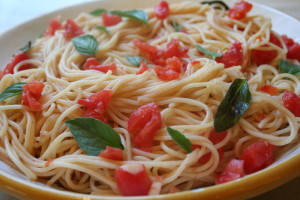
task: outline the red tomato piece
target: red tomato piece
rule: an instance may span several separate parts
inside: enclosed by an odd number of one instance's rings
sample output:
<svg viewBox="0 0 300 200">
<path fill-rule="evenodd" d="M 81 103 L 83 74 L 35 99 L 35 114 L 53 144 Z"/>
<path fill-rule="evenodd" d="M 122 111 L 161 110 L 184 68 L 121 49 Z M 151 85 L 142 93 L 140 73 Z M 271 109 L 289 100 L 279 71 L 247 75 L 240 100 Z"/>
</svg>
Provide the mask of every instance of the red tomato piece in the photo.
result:
<svg viewBox="0 0 300 200">
<path fill-rule="evenodd" d="M 122 161 L 123 159 L 123 153 L 121 149 L 108 146 L 106 146 L 106 149 L 100 152 L 99 156 L 102 157 L 113 160 L 117 160 Z"/>
<path fill-rule="evenodd" d="M 92 118 L 97 119 L 105 123 L 108 123 L 108 120 L 101 111 L 100 113 L 94 109 L 87 108 L 86 113 L 85 111 L 84 117 L 88 117 Z"/>
<path fill-rule="evenodd" d="M 83 69 L 86 70 L 90 69 L 94 66 L 100 65 L 100 64 L 96 58 L 94 57 L 90 58 L 88 58 L 83 65 Z"/>
<path fill-rule="evenodd" d="M 262 86 L 260 90 L 267 93 L 271 95 L 279 95 L 279 91 L 276 87 L 269 85 L 265 85 L 263 86 Z"/>
<path fill-rule="evenodd" d="M 62 27 L 62 25 L 60 21 L 60 17 L 58 16 L 54 18 L 50 21 L 50 22 L 46 31 L 44 34 L 45 37 L 49 36 L 53 36 L 57 30 L 61 29 Z"/>
<path fill-rule="evenodd" d="M 177 79 L 180 77 L 180 73 L 177 72 L 171 69 L 169 69 L 165 67 L 160 66 L 156 66 L 155 65 L 154 70 L 156 73 L 159 79 L 166 81 L 169 81 Z"/>
<path fill-rule="evenodd" d="M 241 65 L 243 61 L 243 54 L 242 43 L 237 41 L 238 42 L 235 42 L 229 47 L 225 53 L 223 53 L 221 57 L 217 57 L 216 60 L 217 62 L 222 63 L 224 64 L 226 68 L 228 68 L 234 66 Z"/>
<path fill-rule="evenodd" d="M 102 15 L 103 22 L 104 26 L 109 27 L 109 26 L 113 26 L 121 22 L 122 20 L 122 18 L 121 17 L 116 15 L 108 14 L 105 12 L 103 12 Z"/>
<path fill-rule="evenodd" d="M 42 91 L 44 87 L 44 83 L 42 83 L 38 81 L 32 81 L 22 86 L 23 93 L 22 94 L 22 105 L 25 105 L 31 108 L 32 109 L 37 111 L 42 109 L 42 105 L 39 101 Z"/>
<path fill-rule="evenodd" d="M 165 1 L 161 1 L 159 4 L 154 7 L 154 11 L 155 15 L 158 19 L 162 20 L 168 17 L 169 13 L 169 4 Z"/>
<path fill-rule="evenodd" d="M 232 159 L 227 165 L 225 169 L 217 178 L 215 182 L 215 184 L 220 184 L 232 181 L 240 178 L 243 177 L 244 173 L 244 168 L 243 170 L 244 165 L 244 161 L 242 160 Z"/>
<path fill-rule="evenodd" d="M 64 26 L 64 30 L 63 34 L 65 38 L 65 39 L 69 40 L 73 38 L 83 34 L 83 30 L 71 19 L 67 19 L 66 22 L 66 24 Z"/>
<path fill-rule="evenodd" d="M 83 66 L 83 69 L 88 70 L 95 70 L 100 71 L 104 73 L 106 73 L 110 70 L 113 71 L 117 70 L 116 65 L 117 64 L 113 63 L 102 65 L 99 63 L 95 57 L 91 57 L 93 58 L 88 58 L 85 62 Z"/>
<path fill-rule="evenodd" d="M 169 58 L 166 60 L 167 67 L 166 65 L 167 68 L 177 72 L 180 73 L 182 66 L 182 62 L 178 59 L 180 58 L 178 58 L 174 56 L 175 57 Z"/>
<path fill-rule="evenodd" d="M 300 97 L 294 93 L 289 91 L 285 91 L 282 97 L 283 103 L 285 107 L 293 113 L 296 117 L 300 117 Z"/>
<path fill-rule="evenodd" d="M 284 41 L 288 49 L 287 58 L 291 59 L 295 59 L 299 61 L 300 63 L 300 44 L 295 42 L 294 41 L 294 40 L 290 38 L 285 35 L 283 35 L 282 38 Z"/>
<path fill-rule="evenodd" d="M 153 145 L 153 140 L 156 132 L 161 126 L 161 115 L 157 105 L 154 103 L 150 103 L 145 105 L 144 105 L 139 108 L 131 114 L 129 119 L 128 122 L 128 130 L 134 137 L 133 142 L 137 147 L 144 148 L 152 147 Z"/>
<path fill-rule="evenodd" d="M 179 40 L 175 39 L 171 41 L 171 42 L 167 44 L 167 48 L 165 52 L 167 58 L 169 58 L 174 57 L 174 56 L 179 58 L 187 56 L 188 49 L 187 48 L 183 48 L 181 49 L 179 45 Z"/>
<path fill-rule="evenodd" d="M 141 60 L 139 68 L 136 74 L 138 75 L 139 74 L 143 74 L 146 70 L 147 72 L 148 68 L 146 64 L 142 61 Z"/>
<path fill-rule="evenodd" d="M 143 52 L 144 53 L 152 54 L 156 54 L 157 52 L 157 48 L 154 46 L 148 44 L 137 39 L 133 39 L 133 42 L 136 47 L 140 49 L 139 50 Z"/>
<path fill-rule="evenodd" d="M 289 47 L 295 44 L 294 40 L 290 38 L 286 35 L 282 35 L 282 38 L 287 47 Z"/>
<path fill-rule="evenodd" d="M 122 196 L 137 196 L 148 195 L 150 188 L 152 183 L 144 165 L 137 163 L 129 163 L 131 164 L 126 164 L 115 170 L 115 178 L 117 185 L 118 188 Z"/>
<path fill-rule="evenodd" d="M 79 99 L 77 103 L 84 106 L 88 108 L 95 109 L 100 113 L 104 113 L 104 112 L 108 107 L 111 97 L 113 93 L 111 90 L 103 90 L 101 91 L 96 93 L 92 95 L 87 99 Z"/>
<path fill-rule="evenodd" d="M 238 1 L 228 12 L 228 17 L 229 17 L 236 20 L 240 20 L 246 17 L 247 13 L 250 12 L 253 6 L 253 5 L 249 3 L 242 0 Z"/>
<path fill-rule="evenodd" d="M 266 167 L 273 163 L 274 159 L 273 152 L 273 148 L 274 150 L 275 146 L 270 144 L 267 141 L 261 140 L 258 141 L 253 143 L 244 149 L 244 150 L 241 156 L 241 159 L 244 160 L 244 169 L 246 174 L 250 174 L 258 171 L 265 168 Z"/>
<path fill-rule="evenodd" d="M 23 61 L 30 59 L 30 57 L 25 53 L 19 53 L 15 55 L 10 62 L 9 62 L 1 73 L 0 75 L 0 79 L 6 74 L 12 74 L 14 73 L 14 69 L 17 64 Z M 31 68 L 30 64 L 25 64 L 19 67 L 19 71 L 26 70 Z"/>
</svg>

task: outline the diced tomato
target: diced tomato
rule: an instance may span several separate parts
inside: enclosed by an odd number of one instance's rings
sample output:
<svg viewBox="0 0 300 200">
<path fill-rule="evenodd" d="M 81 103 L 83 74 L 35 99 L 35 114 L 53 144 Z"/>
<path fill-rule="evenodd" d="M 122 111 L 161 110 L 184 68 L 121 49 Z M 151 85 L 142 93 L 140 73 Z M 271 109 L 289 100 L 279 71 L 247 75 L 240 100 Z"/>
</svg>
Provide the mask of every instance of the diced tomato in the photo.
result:
<svg viewBox="0 0 300 200">
<path fill-rule="evenodd" d="M 270 42 L 276 45 L 277 45 L 277 46 L 282 48 L 282 45 L 279 38 L 273 33 L 270 33 Z"/>
<path fill-rule="evenodd" d="M 144 105 L 139 108 L 131 114 L 129 119 L 128 122 L 128 130 L 133 136 L 134 137 L 133 142 L 137 147 L 144 148 L 152 147 L 153 145 L 153 140 L 156 132 L 161 126 L 161 115 L 157 105 L 154 103 L 151 103 Z"/>
<path fill-rule="evenodd" d="M 166 81 L 169 81 L 177 79 L 180 77 L 180 73 L 177 72 L 171 69 L 169 69 L 165 67 L 160 66 L 156 66 L 155 65 L 154 70 L 156 73 L 159 79 Z"/>
<path fill-rule="evenodd" d="M 192 61 L 189 63 L 192 65 L 196 65 L 202 63 L 200 61 L 196 60 Z"/>
<path fill-rule="evenodd" d="M 293 39 L 289 38 L 285 35 L 283 35 L 282 38 L 284 41 L 288 49 L 287 58 L 291 59 L 295 59 L 299 61 L 300 63 L 300 44 L 295 42 L 294 41 Z"/>
<path fill-rule="evenodd" d="M 89 117 L 97 119 L 102 121 L 106 124 L 108 120 L 103 115 L 108 107 L 111 97 L 113 93 L 111 90 L 103 90 L 101 91 L 96 93 L 92 95 L 87 99 L 79 99 L 77 103 L 86 107 L 86 111 L 84 115 L 85 117 Z"/>
<path fill-rule="evenodd" d="M 6 66 L 5 68 L 0 75 L 0 79 L 6 74 L 12 74 L 14 73 L 14 69 L 17 64 L 23 61 L 30 59 L 30 57 L 25 53 L 19 53 L 15 55 L 12 59 Z M 31 68 L 31 65 L 29 64 L 25 64 L 19 67 L 19 71 L 26 70 Z"/>
<path fill-rule="evenodd" d="M 44 83 L 37 81 L 32 81 L 22 86 L 23 93 L 22 94 L 22 105 L 25 105 L 31 108 L 32 109 L 37 111 L 42 109 L 42 105 L 39 101 L 42 91 L 44 87 Z"/>
<path fill-rule="evenodd" d="M 64 30 L 63 34 L 65 38 L 65 39 L 69 40 L 73 38 L 83 34 L 83 30 L 71 19 L 67 19 L 66 22 L 66 24 L 64 26 Z"/>
<path fill-rule="evenodd" d="M 253 143 L 244 149 L 244 150 L 241 156 L 241 159 L 244 160 L 244 169 L 246 174 L 250 174 L 265 168 L 266 167 L 273 163 L 274 159 L 273 152 L 273 148 L 274 150 L 275 146 L 270 144 L 267 141 L 261 140 L 258 141 Z"/>
<path fill-rule="evenodd" d="M 247 13 L 250 12 L 253 6 L 253 5 L 249 3 L 242 0 L 238 1 L 228 12 L 228 17 L 229 17 L 236 20 L 240 20 L 246 17 Z"/>
<path fill-rule="evenodd" d="M 115 63 L 105 64 L 107 65 L 102 65 L 98 62 L 96 58 L 92 57 L 93 58 L 88 58 L 85 62 L 83 66 L 83 69 L 88 70 L 95 70 L 100 71 L 104 73 L 106 73 L 110 70 L 113 71 L 117 70 L 116 65 Z"/>
<path fill-rule="evenodd" d="M 120 16 L 109 14 L 105 12 L 103 12 L 102 15 L 103 22 L 104 26 L 109 27 L 109 26 L 113 26 L 121 22 L 122 20 L 122 18 Z"/>
<path fill-rule="evenodd" d="M 148 174 L 143 164 L 135 163 L 130 163 L 122 166 L 115 171 L 115 179 L 120 193 L 124 196 L 137 196 L 148 195 L 148 193 L 150 189 L 152 183 Z"/>
<path fill-rule="evenodd" d="M 137 39 L 133 39 L 133 42 L 136 47 L 140 49 L 139 50 L 145 53 L 154 54 L 158 53 L 157 52 L 157 48 L 154 46 L 148 44 Z"/>
<path fill-rule="evenodd" d="M 174 57 L 174 56 L 179 58 L 187 56 L 188 49 L 186 48 L 180 48 L 179 44 L 179 40 L 175 39 L 171 41 L 171 42 L 167 44 L 167 48 L 165 53 L 167 58 L 169 58 Z"/>
<path fill-rule="evenodd" d="M 217 178 L 215 182 L 215 184 L 220 184 L 232 181 L 240 178 L 243 177 L 244 173 L 244 168 L 243 170 L 244 165 L 244 161 L 242 160 L 232 159 L 227 165 L 225 169 Z"/>
<path fill-rule="evenodd" d="M 181 71 L 182 66 L 182 62 L 176 57 L 175 56 L 171 58 L 168 58 L 166 61 L 167 68 L 177 72 L 180 73 Z"/>
<path fill-rule="evenodd" d="M 285 91 L 282 97 L 283 103 L 285 107 L 293 113 L 296 117 L 300 117 L 300 97 L 294 93 L 289 91 Z"/>
<path fill-rule="evenodd" d="M 154 11 L 155 14 L 157 18 L 162 20 L 168 17 L 169 13 L 169 5 L 166 1 L 162 1 L 157 5 L 155 6 Z"/>
<path fill-rule="evenodd" d="M 267 93 L 271 95 L 278 95 L 279 94 L 279 90 L 275 87 L 270 85 L 266 85 L 262 86 L 260 90 Z"/>
<path fill-rule="evenodd" d="M 106 149 L 100 152 L 99 156 L 102 157 L 113 160 L 117 160 L 122 161 L 123 159 L 123 153 L 121 149 L 108 146 L 106 146 Z"/>
<path fill-rule="evenodd" d="M 53 36 L 57 30 L 58 30 L 62 28 L 62 25 L 60 21 L 60 17 L 58 16 L 54 18 L 50 21 L 50 22 L 48 26 L 47 30 L 44 34 L 45 37 L 49 36 Z"/>
<path fill-rule="evenodd" d="M 141 60 L 139 68 L 136 74 L 138 75 L 139 74 L 143 74 L 146 70 L 147 72 L 148 68 L 146 64 L 142 61 Z"/>
<path fill-rule="evenodd" d="M 243 61 L 243 54 L 242 43 L 237 41 L 238 42 L 235 42 L 229 47 L 225 53 L 223 53 L 221 57 L 217 57 L 216 60 L 217 62 L 222 63 L 224 64 L 226 68 L 228 68 L 234 66 L 241 65 Z"/>
<path fill-rule="evenodd" d="M 283 35 L 281 36 L 283 40 L 287 47 L 289 47 L 295 44 L 294 40 L 290 38 L 286 35 Z"/>
</svg>

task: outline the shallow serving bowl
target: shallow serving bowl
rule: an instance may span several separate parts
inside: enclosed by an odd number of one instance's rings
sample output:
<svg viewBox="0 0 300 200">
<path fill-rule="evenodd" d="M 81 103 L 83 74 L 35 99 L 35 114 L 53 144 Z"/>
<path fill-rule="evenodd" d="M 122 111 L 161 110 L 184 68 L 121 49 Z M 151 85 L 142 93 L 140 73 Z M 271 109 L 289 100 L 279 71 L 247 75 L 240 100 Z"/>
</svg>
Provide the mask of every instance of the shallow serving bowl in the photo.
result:
<svg viewBox="0 0 300 200">
<path fill-rule="evenodd" d="M 133 197 L 113 197 L 89 195 L 79 194 L 66 191 L 61 191 L 39 183 L 27 180 L 26 177 L 13 170 L 0 160 L 0 189 L 18 198 L 29 200 L 56 200 L 60 199 L 69 200 L 99 200 L 110 199 L 129 200 L 140 199 L 144 200 L 153 199 L 173 200 L 204 199 L 246 199 L 265 192 L 285 183 L 296 177 L 300 176 L 300 143 L 287 152 L 273 164 L 266 169 L 240 179 L 224 184 L 172 194 L 155 196 Z M 58 10 L 34 19 L 25 23 L 6 32 L 0 36 L 0 67 L 7 63 L 13 53 L 14 53 L 28 41 L 37 38 L 46 28 L 49 21 L 55 16 L 60 15 L 63 19 L 72 18 L 83 12 L 89 12 L 97 8 L 118 9 L 128 9 L 153 7 L 159 0 L 146 1 L 138 0 L 98 0 Z M 254 3 L 254 8 L 250 14 L 260 14 L 272 18 L 273 26 L 273 30 L 280 34 L 286 34 L 299 42 L 300 40 L 300 21 L 297 20 L 283 13 L 268 7 Z M 169 3 L 173 3 L 180 2 L 180 0 L 168 0 Z M 230 5 L 233 5 L 234 0 L 225 1 Z"/>
</svg>

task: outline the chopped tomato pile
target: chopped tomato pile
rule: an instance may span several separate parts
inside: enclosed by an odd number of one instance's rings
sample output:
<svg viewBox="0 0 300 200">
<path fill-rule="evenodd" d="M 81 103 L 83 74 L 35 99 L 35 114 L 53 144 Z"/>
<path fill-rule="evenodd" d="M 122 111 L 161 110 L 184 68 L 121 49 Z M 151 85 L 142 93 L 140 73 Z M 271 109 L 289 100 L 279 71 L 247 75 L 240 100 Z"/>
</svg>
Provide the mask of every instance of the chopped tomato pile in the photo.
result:
<svg viewBox="0 0 300 200">
<path fill-rule="evenodd" d="M 291 59 L 295 59 L 299 61 L 300 63 L 300 44 L 295 42 L 294 41 L 293 39 L 289 38 L 285 35 L 283 35 L 282 38 L 284 41 L 288 49 L 287 58 Z"/>
<path fill-rule="evenodd" d="M 122 18 L 120 16 L 109 14 L 105 12 L 102 13 L 102 18 L 104 26 L 109 27 L 109 26 L 113 26 L 121 22 L 122 20 Z"/>
<path fill-rule="evenodd" d="M 30 57 L 25 53 L 17 53 L 12 59 L 6 66 L 3 71 L 0 72 L 0 78 L 1 80 L 3 76 L 7 74 L 12 74 L 14 73 L 14 69 L 16 65 L 23 61 L 30 59 Z M 20 66 L 18 70 L 19 71 L 26 70 L 31 68 L 31 65 L 29 64 L 25 64 L 21 66 Z"/>
<path fill-rule="evenodd" d="M 22 94 L 22 105 L 25 105 L 34 110 L 37 111 L 42 109 L 42 105 L 39 101 L 42 91 L 44 87 L 44 83 L 37 81 L 32 81 L 22 86 L 23 93 Z"/>
<path fill-rule="evenodd" d="M 283 103 L 285 107 L 293 113 L 296 117 L 300 117 L 300 97 L 296 94 L 292 92 L 286 91 L 285 91 L 282 97 Z"/>
<path fill-rule="evenodd" d="M 169 13 L 169 5 L 166 1 L 162 1 L 157 5 L 155 6 L 154 11 L 155 14 L 158 19 L 162 20 L 168 17 Z"/>
<path fill-rule="evenodd" d="M 79 99 L 77 103 L 86 107 L 86 111 L 84 115 L 85 117 L 89 117 L 93 118 L 98 119 L 106 123 L 108 122 L 108 120 L 104 115 L 105 112 L 109 105 L 110 100 L 113 93 L 111 90 L 103 90 L 101 91 L 96 93 L 90 96 L 89 98 L 85 99 Z"/>
<path fill-rule="evenodd" d="M 99 156 L 109 159 L 113 160 L 117 160 L 122 161 L 123 159 L 123 153 L 121 149 L 108 146 L 106 146 L 106 149 L 100 152 Z"/>
<path fill-rule="evenodd" d="M 83 66 L 83 69 L 86 70 L 95 70 L 105 73 L 107 73 L 109 70 L 114 71 L 117 69 L 115 63 L 105 64 L 107 65 L 101 65 L 96 58 L 92 57 L 93 58 L 88 58 L 85 62 Z"/>
<path fill-rule="evenodd" d="M 63 34 L 65 38 L 65 39 L 69 40 L 75 37 L 79 36 L 83 34 L 83 30 L 79 27 L 77 23 L 71 19 L 67 19 L 66 22 L 66 24 L 64 26 L 64 30 Z"/>
<path fill-rule="evenodd" d="M 262 86 L 260 90 L 267 93 L 271 95 L 278 95 L 279 94 L 279 90 L 275 87 L 270 85 L 266 85 Z"/>
<path fill-rule="evenodd" d="M 234 42 L 227 50 L 225 53 L 223 53 L 221 57 L 217 57 L 216 60 L 217 62 L 222 63 L 224 64 L 226 68 L 228 68 L 234 66 L 241 65 L 243 61 L 243 54 L 242 43 L 240 42 Z"/>
<path fill-rule="evenodd" d="M 148 68 L 146 64 L 144 63 L 146 62 L 141 61 L 140 64 L 139 68 L 136 74 L 138 75 L 139 74 L 143 74 L 146 70 L 147 72 Z"/>
<path fill-rule="evenodd" d="M 62 25 L 60 21 L 60 19 L 57 15 L 57 17 L 53 18 L 50 22 L 46 31 L 44 34 L 44 36 L 53 36 L 57 30 L 62 29 Z"/>
<path fill-rule="evenodd" d="M 240 20 L 246 17 L 247 13 L 250 12 L 253 6 L 253 5 L 249 3 L 242 0 L 238 1 L 228 12 L 228 17 L 229 17 L 236 20 Z"/>
</svg>

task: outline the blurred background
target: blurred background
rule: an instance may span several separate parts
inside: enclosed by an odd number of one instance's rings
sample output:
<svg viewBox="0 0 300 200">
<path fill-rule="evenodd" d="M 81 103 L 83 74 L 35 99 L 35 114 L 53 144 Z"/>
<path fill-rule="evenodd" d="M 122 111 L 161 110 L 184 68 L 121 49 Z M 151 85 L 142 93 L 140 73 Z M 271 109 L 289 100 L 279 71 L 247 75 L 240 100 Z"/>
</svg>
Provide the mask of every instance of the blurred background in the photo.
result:
<svg viewBox="0 0 300 200">
<path fill-rule="evenodd" d="M 13 27 L 24 22 L 39 16 L 61 8 L 86 2 L 90 1 L 92 0 L 53 0 L 49 1 L 33 0 L 0 0 L 0 34 Z M 300 200 L 300 178 L 298 178 L 276 189 L 251 199 L 249 200 L 284 200 L 282 199 L 291 200 Z M 300 0 L 249 0 L 249 2 L 253 2 L 258 3 L 277 9 L 290 15 L 300 20 L 300 14 L 299 10 L 300 6 Z M 17 199 L 4 193 L 0 191 L 0 200 L 17 200 Z M 299 35 L 300 38 L 300 32 Z"/>
</svg>

